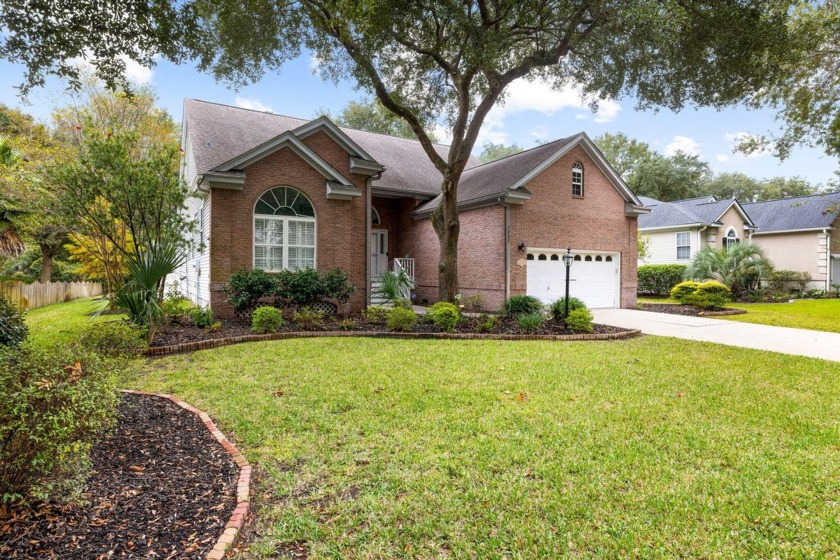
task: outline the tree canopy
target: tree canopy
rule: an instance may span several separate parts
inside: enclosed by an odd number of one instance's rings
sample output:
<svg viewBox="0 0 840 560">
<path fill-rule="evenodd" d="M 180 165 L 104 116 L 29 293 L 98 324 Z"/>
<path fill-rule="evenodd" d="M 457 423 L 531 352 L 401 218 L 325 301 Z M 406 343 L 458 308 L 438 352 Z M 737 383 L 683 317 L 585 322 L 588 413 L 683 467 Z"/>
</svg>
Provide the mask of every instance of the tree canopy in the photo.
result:
<svg viewBox="0 0 840 560">
<path fill-rule="evenodd" d="M 343 126 L 400 137 L 414 139 L 416 135 L 406 121 L 387 110 L 377 99 L 372 100 L 350 101 L 337 115 L 333 115 L 327 110 L 322 110 L 322 113 L 338 124 Z M 427 127 L 427 132 L 432 142 L 437 142 L 437 138 Z"/>
<path fill-rule="evenodd" d="M 479 158 L 483 163 L 487 163 L 507 157 L 523 151 L 523 148 L 516 144 L 509 145 L 501 144 L 489 143 L 484 145 L 481 153 L 480 153 Z"/>
</svg>

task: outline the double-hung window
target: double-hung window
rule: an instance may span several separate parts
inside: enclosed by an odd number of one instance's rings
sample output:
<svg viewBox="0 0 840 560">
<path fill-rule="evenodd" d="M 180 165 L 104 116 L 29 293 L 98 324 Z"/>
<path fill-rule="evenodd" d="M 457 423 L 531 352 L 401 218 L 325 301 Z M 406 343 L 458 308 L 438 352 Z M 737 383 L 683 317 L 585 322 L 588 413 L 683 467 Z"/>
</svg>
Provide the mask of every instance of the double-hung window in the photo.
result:
<svg viewBox="0 0 840 560">
<path fill-rule="evenodd" d="M 677 252 L 676 256 L 678 260 L 686 260 L 690 258 L 690 232 L 680 232 L 676 234 L 676 240 Z"/>
</svg>

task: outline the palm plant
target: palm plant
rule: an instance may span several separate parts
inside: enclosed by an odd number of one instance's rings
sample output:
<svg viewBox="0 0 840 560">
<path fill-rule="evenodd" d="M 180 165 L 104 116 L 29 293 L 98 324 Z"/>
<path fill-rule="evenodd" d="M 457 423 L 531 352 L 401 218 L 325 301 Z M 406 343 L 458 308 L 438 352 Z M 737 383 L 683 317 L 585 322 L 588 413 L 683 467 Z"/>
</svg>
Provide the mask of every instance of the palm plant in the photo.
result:
<svg viewBox="0 0 840 560">
<path fill-rule="evenodd" d="M 117 306 L 125 310 L 132 322 L 146 329 L 148 342 L 151 343 L 163 316 L 161 305 L 163 297 L 163 287 L 167 276 L 172 273 L 183 264 L 184 258 L 175 242 L 160 245 L 153 250 L 144 250 L 130 256 L 126 262 L 129 273 L 129 281 L 117 292 L 115 300 Z"/>
<path fill-rule="evenodd" d="M 410 293 L 411 285 L 411 279 L 403 269 L 398 272 L 390 271 L 385 272 L 381 277 L 379 287 L 374 290 L 374 294 L 380 296 L 388 303 L 392 303 L 396 300 L 405 297 L 405 295 Z"/>
<path fill-rule="evenodd" d="M 709 280 L 717 280 L 730 288 L 734 296 L 740 296 L 758 287 L 762 278 L 772 271 L 772 266 L 765 256 L 762 249 L 753 243 L 738 243 L 725 248 L 717 249 L 710 246 L 703 247 L 695 256 L 693 260 L 684 273 L 684 278 L 698 281 Z"/>
<path fill-rule="evenodd" d="M 12 220 L 14 214 L 8 201 L 4 201 L 0 196 L 0 256 L 5 257 L 19 255 L 26 248 Z M 7 137 L 0 135 L 0 174 L 15 169 L 24 159 L 23 155 L 18 151 Z"/>
</svg>

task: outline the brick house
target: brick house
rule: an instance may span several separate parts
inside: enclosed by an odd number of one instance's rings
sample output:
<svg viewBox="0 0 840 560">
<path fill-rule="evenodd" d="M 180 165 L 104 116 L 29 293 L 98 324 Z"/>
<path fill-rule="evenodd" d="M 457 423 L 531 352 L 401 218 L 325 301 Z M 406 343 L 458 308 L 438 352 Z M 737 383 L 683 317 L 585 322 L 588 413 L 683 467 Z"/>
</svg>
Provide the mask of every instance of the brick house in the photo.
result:
<svg viewBox="0 0 840 560">
<path fill-rule="evenodd" d="M 221 288 L 232 273 L 243 268 L 258 267 L 270 271 L 311 267 L 324 270 L 339 268 L 348 271 L 357 290 L 348 306 L 359 310 L 370 302 L 372 281 L 397 265 L 413 271 L 417 304 L 436 301 L 439 245 L 429 218 L 439 200 L 440 176 L 417 141 L 335 126 L 327 117 L 307 120 L 194 100 L 186 100 L 183 121 L 184 177 L 193 192 L 188 209 L 197 222 L 196 247 L 178 276 L 181 290 L 200 305 L 211 305 L 219 317 L 232 313 Z M 548 303 L 562 295 L 565 272 L 561 257 L 569 246 L 576 257 L 571 269 L 571 292 L 592 307 L 634 307 L 636 291 L 637 217 L 647 211 L 584 132 L 484 165 L 472 159 L 459 184 L 461 231 L 459 246 L 459 282 L 463 295 L 482 294 L 488 309 L 498 308 L 508 295 L 529 293 Z M 447 145 L 435 147 L 446 158 Z"/>
</svg>

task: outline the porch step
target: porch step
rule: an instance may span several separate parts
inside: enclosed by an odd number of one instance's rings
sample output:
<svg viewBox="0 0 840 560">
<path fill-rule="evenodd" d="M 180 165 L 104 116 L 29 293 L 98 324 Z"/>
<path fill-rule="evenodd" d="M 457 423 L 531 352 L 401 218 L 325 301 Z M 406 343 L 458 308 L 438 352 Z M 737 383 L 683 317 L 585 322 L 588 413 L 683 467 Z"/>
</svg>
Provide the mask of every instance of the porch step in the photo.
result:
<svg viewBox="0 0 840 560">
<path fill-rule="evenodd" d="M 388 303 L 386 299 L 376 293 L 376 290 L 381 286 L 381 282 L 377 281 L 373 281 L 371 284 L 371 306 L 381 306 L 390 307 L 390 303 Z"/>
</svg>

